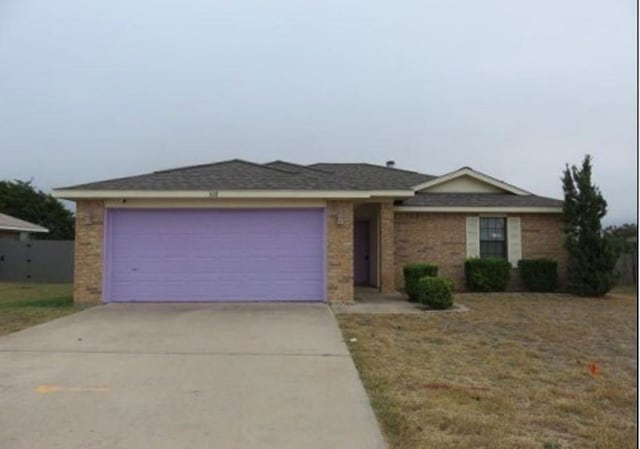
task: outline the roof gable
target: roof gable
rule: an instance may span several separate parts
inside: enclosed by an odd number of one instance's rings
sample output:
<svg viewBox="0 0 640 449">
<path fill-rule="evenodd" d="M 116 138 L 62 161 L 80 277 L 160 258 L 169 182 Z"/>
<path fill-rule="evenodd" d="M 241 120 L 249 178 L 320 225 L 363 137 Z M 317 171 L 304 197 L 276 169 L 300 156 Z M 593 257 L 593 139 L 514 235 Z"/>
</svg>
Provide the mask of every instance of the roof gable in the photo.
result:
<svg viewBox="0 0 640 449">
<path fill-rule="evenodd" d="M 464 167 L 458 170 L 413 186 L 413 190 L 417 192 L 442 193 L 509 193 L 517 195 L 530 195 L 530 193 L 517 187 L 474 170 L 469 167 Z"/>
</svg>

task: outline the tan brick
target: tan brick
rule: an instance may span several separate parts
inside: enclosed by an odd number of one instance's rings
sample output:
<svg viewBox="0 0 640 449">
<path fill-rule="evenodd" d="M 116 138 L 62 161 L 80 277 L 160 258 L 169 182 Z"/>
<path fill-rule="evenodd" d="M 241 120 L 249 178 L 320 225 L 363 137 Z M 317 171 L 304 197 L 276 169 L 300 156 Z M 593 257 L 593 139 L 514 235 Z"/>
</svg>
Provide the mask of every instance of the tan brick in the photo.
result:
<svg viewBox="0 0 640 449">
<path fill-rule="evenodd" d="M 352 302 L 354 297 L 353 282 L 353 203 L 349 201 L 328 201 L 326 213 L 327 245 L 327 301 L 332 302 Z"/>
<path fill-rule="evenodd" d="M 420 213 L 396 213 L 394 221 L 395 251 L 395 282 L 398 287 L 402 287 L 404 283 L 402 268 L 406 263 L 415 262 L 427 262 L 437 264 L 439 268 L 439 275 L 453 279 L 457 289 L 464 286 L 463 264 L 466 258 L 466 214 Z"/>
<path fill-rule="evenodd" d="M 394 260 L 395 256 L 394 227 L 394 214 L 392 201 L 389 201 L 380 203 L 380 266 L 381 270 L 380 277 L 380 290 L 384 293 L 389 293 L 395 291 L 395 265 Z"/>
<path fill-rule="evenodd" d="M 464 263 L 466 259 L 466 217 L 470 214 L 446 213 L 396 213 L 394 220 L 395 262 L 395 281 L 398 288 L 404 285 L 402 267 L 408 262 L 428 262 L 439 265 L 439 275 L 453 279 L 457 290 L 464 290 Z M 512 214 L 521 217 L 522 258 L 548 257 L 558 262 L 561 284 L 565 282 L 567 254 L 562 245 L 563 241 L 562 223 L 560 214 Z M 512 282 L 510 289 L 521 289 L 517 269 L 512 272 Z"/>
<path fill-rule="evenodd" d="M 76 206 L 76 224 L 74 282 L 74 303 L 102 303 L 103 259 L 104 201 L 92 200 L 78 200 Z"/>
<path fill-rule="evenodd" d="M 558 262 L 558 272 L 561 285 L 565 285 L 567 280 L 567 270 L 568 254 L 563 245 L 564 241 L 563 223 L 561 214 L 521 214 L 521 228 L 522 250 L 522 257 L 527 259 L 536 258 L 548 258 Z"/>
</svg>

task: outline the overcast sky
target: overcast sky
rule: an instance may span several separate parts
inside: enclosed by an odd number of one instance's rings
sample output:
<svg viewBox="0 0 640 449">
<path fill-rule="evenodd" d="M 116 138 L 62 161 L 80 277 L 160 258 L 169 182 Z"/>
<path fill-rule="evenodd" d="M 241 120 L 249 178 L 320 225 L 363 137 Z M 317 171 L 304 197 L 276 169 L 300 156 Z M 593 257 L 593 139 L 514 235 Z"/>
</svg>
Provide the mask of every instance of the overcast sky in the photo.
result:
<svg viewBox="0 0 640 449">
<path fill-rule="evenodd" d="M 541 195 L 562 197 L 560 178 L 565 162 L 579 164 L 586 153 L 594 155 L 594 177 L 609 203 L 608 223 L 636 221 L 636 93 L 635 2 L 631 0 L 441 1 L 301 0 L 174 0 L 0 0 L 0 178 L 31 179 L 43 190 L 82 182 L 238 157 L 263 162 L 281 158 L 300 163 L 320 161 L 363 161 L 381 164 L 393 158 L 399 167 L 438 175 L 467 165 Z"/>
</svg>

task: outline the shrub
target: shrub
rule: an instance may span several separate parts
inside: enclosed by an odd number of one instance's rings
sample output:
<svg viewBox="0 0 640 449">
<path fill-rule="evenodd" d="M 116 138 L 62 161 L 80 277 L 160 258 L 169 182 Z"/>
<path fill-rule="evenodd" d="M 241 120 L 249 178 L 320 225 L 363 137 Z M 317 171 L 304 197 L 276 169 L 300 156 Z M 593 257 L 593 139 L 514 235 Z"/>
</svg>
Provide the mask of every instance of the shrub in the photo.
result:
<svg viewBox="0 0 640 449">
<path fill-rule="evenodd" d="M 540 258 L 538 259 L 520 260 L 518 264 L 520 272 L 520 276 L 526 289 L 533 292 L 551 292 L 556 290 L 558 285 L 558 281 L 557 262 L 549 259 Z"/>
<path fill-rule="evenodd" d="M 452 293 L 454 284 L 450 279 L 439 277 L 426 276 L 421 278 L 418 282 L 418 301 L 422 304 L 434 309 L 449 309 L 453 304 Z"/>
<path fill-rule="evenodd" d="M 438 271 L 438 267 L 435 265 L 424 263 L 412 263 L 404 265 L 403 269 L 405 292 L 408 296 L 410 302 L 414 302 L 418 301 L 417 290 L 418 281 L 423 277 L 428 276 L 437 276 Z"/>
<path fill-rule="evenodd" d="M 466 286 L 470 291 L 479 292 L 505 291 L 509 283 L 511 275 L 511 263 L 505 259 L 499 258 L 472 258 L 465 261 L 465 274 Z"/>
</svg>

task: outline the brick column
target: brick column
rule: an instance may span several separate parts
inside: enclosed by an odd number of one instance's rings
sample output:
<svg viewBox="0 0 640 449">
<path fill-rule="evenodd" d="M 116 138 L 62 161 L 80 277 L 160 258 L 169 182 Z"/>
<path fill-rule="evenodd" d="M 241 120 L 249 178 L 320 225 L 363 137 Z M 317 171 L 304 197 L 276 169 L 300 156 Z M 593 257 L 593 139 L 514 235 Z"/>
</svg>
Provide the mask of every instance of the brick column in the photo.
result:
<svg viewBox="0 0 640 449">
<path fill-rule="evenodd" d="M 353 302 L 354 298 L 353 277 L 353 202 L 340 200 L 338 201 L 327 201 L 326 218 L 327 258 L 327 302 Z"/>
<path fill-rule="evenodd" d="M 95 200 L 79 200 L 76 204 L 74 273 L 74 303 L 102 303 L 102 294 L 103 262 L 104 202 Z"/>
<path fill-rule="evenodd" d="M 380 249 L 379 253 L 380 261 L 380 289 L 382 293 L 392 293 L 395 289 L 395 274 L 394 251 L 394 219 L 393 202 L 389 201 L 380 203 Z"/>
</svg>

